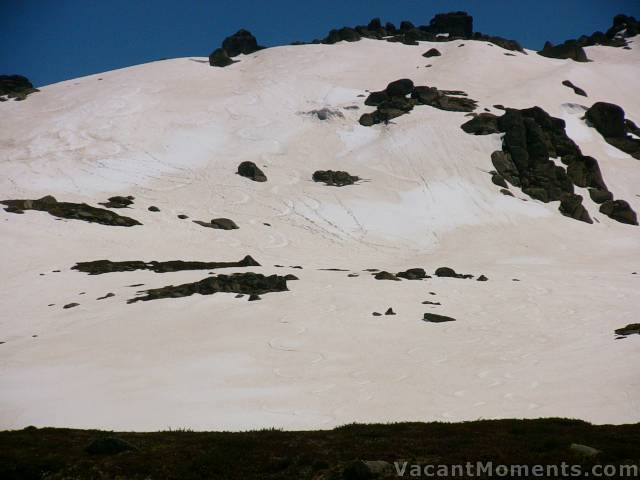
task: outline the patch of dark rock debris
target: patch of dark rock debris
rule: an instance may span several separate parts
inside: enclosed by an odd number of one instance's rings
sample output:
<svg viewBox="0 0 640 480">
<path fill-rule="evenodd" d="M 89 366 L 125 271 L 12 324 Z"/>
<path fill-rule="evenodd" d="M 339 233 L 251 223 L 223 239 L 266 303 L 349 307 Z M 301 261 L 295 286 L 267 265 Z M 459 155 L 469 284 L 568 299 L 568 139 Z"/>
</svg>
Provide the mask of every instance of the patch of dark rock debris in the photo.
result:
<svg viewBox="0 0 640 480">
<path fill-rule="evenodd" d="M 96 275 L 115 272 L 123 272 L 141 270 L 148 270 L 157 273 L 163 273 L 190 270 L 205 270 L 225 268 L 256 266 L 261 265 L 248 254 L 242 260 L 234 262 L 207 262 L 175 260 L 167 261 L 152 261 L 148 262 L 140 261 L 125 261 L 115 262 L 108 260 L 101 260 L 86 262 L 79 262 L 70 269 L 86 273 L 90 275 Z"/>
<path fill-rule="evenodd" d="M 33 200 L 6 200 L 0 201 L 0 203 L 6 205 L 5 211 L 12 213 L 16 213 L 21 214 L 28 210 L 44 211 L 55 217 L 78 220 L 105 225 L 129 227 L 137 225 L 141 225 L 141 223 L 131 218 L 119 215 L 109 210 L 93 207 L 84 203 L 59 202 L 52 196 L 48 195 L 39 199 Z"/>
<path fill-rule="evenodd" d="M 206 278 L 202 280 L 175 286 L 171 285 L 144 291 L 142 296 L 128 300 L 127 303 L 134 303 L 140 301 L 147 301 L 165 298 L 177 298 L 189 296 L 196 294 L 209 295 L 222 292 L 252 295 L 260 295 L 272 292 L 279 292 L 288 291 L 287 282 L 284 276 L 274 275 L 267 276 L 251 272 L 237 273 L 230 275 L 220 275 Z"/>
</svg>

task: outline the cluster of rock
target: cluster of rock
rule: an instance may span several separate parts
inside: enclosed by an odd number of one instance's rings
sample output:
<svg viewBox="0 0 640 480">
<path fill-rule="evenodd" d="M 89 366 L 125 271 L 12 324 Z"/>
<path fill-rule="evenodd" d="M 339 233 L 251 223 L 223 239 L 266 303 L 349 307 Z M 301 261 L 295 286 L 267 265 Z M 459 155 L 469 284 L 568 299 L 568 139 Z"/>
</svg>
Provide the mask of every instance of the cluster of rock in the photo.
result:
<svg viewBox="0 0 640 480">
<path fill-rule="evenodd" d="M 24 100 L 30 94 L 38 91 L 27 78 L 21 75 L 0 75 L 0 101 L 5 101 L 9 98 L 12 98 L 18 101 Z"/>
<path fill-rule="evenodd" d="M 222 67 L 228 66 L 237 62 L 231 59 L 242 54 L 247 55 L 266 48 L 258 45 L 256 38 L 248 30 L 242 29 L 223 40 L 222 47 L 215 50 L 209 55 L 209 62 L 211 66 Z"/>
<path fill-rule="evenodd" d="M 146 301 L 164 298 L 177 298 L 189 296 L 196 294 L 209 295 L 219 292 L 235 293 L 245 295 L 259 295 L 274 292 L 288 291 L 287 280 L 284 276 L 274 275 L 267 276 L 251 272 L 237 273 L 230 275 L 218 275 L 195 282 L 182 284 L 176 286 L 172 285 L 144 291 L 144 295 L 128 300 L 127 303 L 134 303 L 140 301 Z"/>
<path fill-rule="evenodd" d="M 28 210 L 44 211 L 56 217 L 69 219 L 80 220 L 92 223 L 98 223 L 103 225 L 131 227 L 137 225 L 142 225 L 137 220 L 123 216 L 109 210 L 93 207 L 84 203 L 59 202 L 52 196 L 48 195 L 39 199 L 33 200 L 28 199 L 22 200 L 6 200 L 0 201 L 0 203 L 6 205 L 5 211 L 12 213 L 21 214 Z"/>
<path fill-rule="evenodd" d="M 491 158 L 496 171 L 492 173 L 492 182 L 508 189 L 507 182 L 513 186 L 521 188 L 523 193 L 532 198 L 545 202 L 560 201 L 560 211 L 563 215 L 589 223 L 593 223 L 582 203 L 583 197 L 574 193 L 574 186 L 589 189 L 591 199 L 600 205 L 600 212 L 621 223 L 637 224 L 636 214 L 624 200 L 614 200 L 604 181 L 596 159 L 583 155 L 579 147 L 566 135 L 565 121 L 552 117 L 538 106 L 527 109 L 507 109 L 501 117 L 496 117 L 490 114 L 479 115 L 460 127 L 466 132 L 475 134 L 504 133 L 502 150 L 493 152 Z M 566 168 L 555 164 L 551 158 L 559 157 Z"/>
<path fill-rule="evenodd" d="M 416 268 L 411 268 L 405 271 L 402 271 L 395 274 L 385 271 L 376 271 L 371 274 L 378 280 L 385 280 L 400 281 L 401 279 L 412 280 L 422 280 L 431 278 L 423 268 L 418 267 Z M 435 270 L 434 275 L 441 278 L 447 278 L 470 279 L 474 278 L 474 275 L 468 274 L 459 274 L 455 272 L 455 270 L 449 267 L 440 267 Z M 481 281 L 485 281 L 489 279 L 486 276 L 482 275 L 476 280 Z"/>
<path fill-rule="evenodd" d="M 460 91 L 439 90 L 435 87 L 421 86 L 415 86 L 411 79 L 400 79 L 388 84 L 384 90 L 372 92 L 365 101 L 365 105 L 377 107 L 374 112 L 363 114 L 358 122 L 363 126 L 370 126 L 382 123 L 387 123 L 392 119 L 408 113 L 417 105 L 426 105 L 443 110 L 458 112 L 472 112 L 477 106 L 477 101 L 465 97 L 467 93 Z"/>
<path fill-rule="evenodd" d="M 635 123 L 628 119 L 625 119 L 625 113 L 623 109 L 617 105 L 604 102 L 597 102 L 592 107 L 587 110 L 585 117 L 590 124 L 601 134 L 608 143 L 630 155 L 637 159 L 640 159 L 640 139 L 631 137 L 630 134 L 640 137 L 640 129 Z"/>
<path fill-rule="evenodd" d="M 323 40 L 316 40 L 311 43 L 335 44 L 341 41 L 354 42 L 363 38 L 389 41 L 402 43 L 406 45 L 418 45 L 418 41 L 443 42 L 462 39 L 467 40 L 477 40 L 490 42 L 508 50 L 517 51 L 524 51 L 518 42 L 495 36 L 486 35 L 479 32 L 473 32 L 473 17 L 467 13 L 461 11 L 438 14 L 426 25 L 415 26 L 411 21 L 402 21 L 398 27 L 388 21 L 383 25 L 379 18 L 372 19 L 368 24 L 331 30 Z"/>
<path fill-rule="evenodd" d="M 539 54 L 546 57 L 564 59 L 571 59 L 578 62 L 585 62 L 589 61 L 583 47 L 598 45 L 614 47 L 630 48 L 626 39 L 640 34 L 640 23 L 634 17 L 623 15 L 617 15 L 613 20 L 613 25 L 605 32 L 596 32 L 590 35 L 584 35 L 576 39 L 570 39 L 561 44 L 554 46 L 551 42 L 546 42 Z"/>
<path fill-rule="evenodd" d="M 163 273 L 190 270 L 203 270 L 255 266 L 261 266 L 258 262 L 247 254 L 242 260 L 234 262 L 211 262 L 189 261 L 176 260 L 166 261 L 152 261 L 148 262 L 140 261 L 123 261 L 115 262 L 108 260 L 100 260 L 76 263 L 71 269 L 91 275 L 97 275 L 115 272 L 127 272 L 139 270 L 147 270 L 159 273 Z"/>
<path fill-rule="evenodd" d="M 192 221 L 197 224 L 208 228 L 226 230 L 231 230 L 240 229 L 237 225 L 233 220 L 226 218 L 216 218 L 208 222 L 196 220 Z"/>
<path fill-rule="evenodd" d="M 339 171 L 327 170 L 325 171 L 319 170 L 314 172 L 312 178 L 314 182 L 324 183 L 329 186 L 335 186 L 340 187 L 354 184 L 361 179 L 359 177 L 351 175 L 345 171 Z"/>
</svg>

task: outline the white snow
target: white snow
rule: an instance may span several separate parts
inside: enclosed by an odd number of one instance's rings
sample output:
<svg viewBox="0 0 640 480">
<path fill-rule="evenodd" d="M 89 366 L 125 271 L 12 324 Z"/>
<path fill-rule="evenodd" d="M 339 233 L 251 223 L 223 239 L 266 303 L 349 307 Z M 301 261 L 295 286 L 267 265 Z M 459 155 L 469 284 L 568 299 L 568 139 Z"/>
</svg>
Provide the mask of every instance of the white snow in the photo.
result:
<svg viewBox="0 0 640 480">
<path fill-rule="evenodd" d="M 37 198 L 49 193 L 62 200 L 96 204 L 113 195 L 135 195 L 134 208 L 119 212 L 142 221 L 143 226 L 120 228 L 60 220 L 39 211 L 16 215 L 0 210 L 0 342 L 0 428 L 20 428 L 27 425 L 142 430 L 183 427 L 197 429 L 326 428 L 354 421 L 449 421 L 484 418 L 565 416 L 600 423 L 640 422 L 640 379 L 634 367 L 640 353 L 640 336 L 614 341 L 613 330 L 638 321 L 639 289 L 640 230 L 605 218 L 585 196 L 585 204 L 598 222 L 589 225 L 561 216 L 555 203 L 544 205 L 511 188 L 517 197 L 505 197 L 490 180 L 491 152 L 500 147 L 500 135 L 473 137 L 459 129 L 466 115 L 422 107 L 386 126 L 360 127 L 358 117 L 368 110 L 361 95 L 404 77 L 418 84 L 466 91 L 483 109 L 498 104 L 519 108 L 538 105 L 567 122 L 567 131 L 587 155 L 597 158 L 609 189 L 640 212 L 640 162 L 614 149 L 582 121 L 584 107 L 601 100 L 622 105 L 630 118 L 640 118 L 640 99 L 635 93 L 640 75 L 639 50 L 588 47 L 589 64 L 545 58 L 530 52 L 512 57 L 484 42 L 420 43 L 418 47 L 364 39 L 357 43 L 270 48 L 225 69 L 210 68 L 203 59 L 185 58 L 156 62 L 51 85 L 22 102 L 0 103 L 0 198 Z M 208 271 L 168 273 L 132 272 L 92 276 L 69 270 L 76 262 L 101 259 L 233 261 L 250 254 L 263 265 L 249 271 L 297 275 L 288 292 L 266 294 L 258 303 L 221 294 L 125 304 L 138 290 L 203 279 Z M 364 269 L 377 268 L 395 272 L 418 266 L 431 272 L 442 265 L 489 278 L 488 282 L 452 279 L 392 282 L 374 280 Z M 343 169 L 364 179 L 359 185 L 337 188 L 311 182 L 312 172 L 321 169 Z M 213 231 L 175 217 L 182 212 L 199 221 L 228 216 L 241 226 L 238 231 Z M 254 160 L 270 179 L 256 184 L 235 174 L 239 162 Z M 323 107 L 340 110 L 345 116 L 324 121 L 302 117 L 297 113 Z M 457 317 L 458 322 L 436 325 L 420 321 L 425 311 Z M 578 97 L 560 82 L 570 79 L 590 96 Z M 444 55 L 427 61 L 420 55 L 435 45 Z M 372 317 L 392 306 L 398 316 Z M 149 204 L 160 207 L 160 213 L 147 212 Z M 344 268 L 349 272 L 324 271 L 320 268 Z M 422 305 L 425 300 L 441 302 L 441 306 Z M 116 297 L 95 301 L 109 291 Z M 63 310 L 72 301 L 81 306 Z"/>
</svg>

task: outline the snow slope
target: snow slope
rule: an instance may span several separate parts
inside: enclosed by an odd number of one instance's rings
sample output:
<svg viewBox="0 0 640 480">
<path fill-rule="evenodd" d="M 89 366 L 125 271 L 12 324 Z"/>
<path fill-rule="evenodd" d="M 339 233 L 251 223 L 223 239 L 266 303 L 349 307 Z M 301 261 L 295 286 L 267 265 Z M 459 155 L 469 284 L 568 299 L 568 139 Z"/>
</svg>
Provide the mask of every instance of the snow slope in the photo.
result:
<svg viewBox="0 0 640 480">
<path fill-rule="evenodd" d="M 211 68 L 203 58 L 184 58 L 146 64 L 51 85 L 24 101 L 0 103 L 0 198 L 37 198 L 50 193 L 60 200 L 96 204 L 113 195 L 135 195 L 133 209 L 118 212 L 140 220 L 144 226 L 121 228 L 55 218 L 43 212 L 0 213 L 0 413 L 0 429 L 30 425 L 142 430 L 178 427 L 199 429 L 326 428 L 350 422 L 564 416 L 600 423 L 640 422 L 640 378 L 634 365 L 640 354 L 640 337 L 614 340 L 613 330 L 639 320 L 640 229 L 603 217 L 586 195 L 585 204 L 596 223 L 590 225 L 563 217 L 552 204 L 502 195 L 490 179 L 491 152 L 500 148 L 500 135 L 471 136 L 459 129 L 466 115 L 423 106 L 385 126 L 361 127 L 356 120 L 367 110 L 362 96 L 400 78 L 411 78 L 416 84 L 463 91 L 496 114 L 493 104 L 522 108 L 538 105 L 567 122 L 567 131 L 587 155 L 597 158 L 609 189 L 640 212 L 640 162 L 610 146 L 581 120 L 583 109 L 600 100 L 623 105 L 629 118 L 640 124 L 640 48 L 588 47 L 589 63 L 544 58 L 533 53 L 512 55 L 485 42 L 463 41 L 413 46 L 364 39 L 356 43 L 269 48 L 225 69 Z M 160 274 L 144 271 L 89 276 L 69 269 L 77 262 L 101 259 L 234 261 L 249 253 L 263 266 L 225 270 L 298 275 L 288 292 L 266 294 L 256 303 L 220 294 L 126 304 L 136 290 L 205 279 L 207 270 Z M 489 278 L 489 282 L 435 278 L 424 281 L 381 282 L 362 270 L 373 267 L 394 272 L 420 266 L 431 272 L 442 265 Z M 335 188 L 310 181 L 312 172 L 321 169 L 346 170 L 367 180 L 351 187 Z M 177 218 L 180 213 L 201 220 L 229 216 L 241 227 L 233 231 L 211 230 Z M 234 173 L 244 159 L 258 163 L 270 180 L 254 183 Z M 323 107 L 342 110 L 345 118 L 322 121 L 301 113 Z M 436 325 L 421 321 L 425 311 L 453 316 L 458 322 Z M 560 83 L 569 79 L 589 93 L 585 99 Z M 443 57 L 425 59 L 420 55 L 434 45 Z M 392 306 L 398 315 L 372 317 Z M 81 303 L 78 308 L 62 309 L 69 302 Z M 441 302 L 441 306 L 422 305 L 425 300 Z M 96 301 L 108 291 L 117 296 Z M 162 212 L 146 211 L 155 204 Z"/>
</svg>

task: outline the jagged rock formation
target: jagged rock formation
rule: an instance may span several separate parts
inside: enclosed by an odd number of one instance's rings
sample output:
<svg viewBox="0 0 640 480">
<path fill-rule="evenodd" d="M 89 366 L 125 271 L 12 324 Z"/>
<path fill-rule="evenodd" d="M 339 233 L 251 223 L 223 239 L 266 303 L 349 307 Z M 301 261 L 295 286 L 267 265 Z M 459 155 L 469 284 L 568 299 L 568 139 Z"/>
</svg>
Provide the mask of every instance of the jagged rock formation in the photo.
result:
<svg viewBox="0 0 640 480">
<path fill-rule="evenodd" d="M 458 91 L 439 90 L 435 87 L 417 86 L 409 79 L 401 79 L 390 83 L 383 91 L 372 92 L 365 101 L 366 105 L 378 107 L 373 113 L 366 113 L 361 116 L 359 123 L 364 126 L 370 126 L 381 123 L 387 123 L 392 119 L 408 113 L 417 105 L 428 105 L 442 110 L 458 112 L 472 112 L 477 106 L 477 101 L 465 97 L 466 93 Z"/>
<path fill-rule="evenodd" d="M 267 182 L 267 177 L 263 172 L 254 162 L 248 161 L 243 161 L 238 167 L 237 174 L 239 175 L 257 182 Z"/>
<path fill-rule="evenodd" d="M 490 113 L 480 113 L 467 122 L 460 127 L 467 133 L 475 135 L 484 135 L 496 133 L 500 133 L 497 124 L 498 117 Z"/>
<path fill-rule="evenodd" d="M 539 107 L 519 110 L 507 108 L 503 116 L 497 118 L 497 129 L 504 134 L 502 151 L 497 151 L 492 154 L 491 159 L 499 178 L 494 174 L 492 180 L 498 185 L 504 187 L 503 180 L 521 189 L 526 195 L 543 202 L 560 201 L 560 211 L 563 215 L 592 224 L 591 219 L 582 204 L 582 197 L 574 194 L 574 186 L 589 188 L 590 196 L 597 203 L 603 203 L 600 212 L 619 222 L 634 224 L 635 214 L 627 202 L 617 201 L 611 204 L 613 196 L 609 191 L 603 179 L 597 160 L 583 155 L 579 147 L 566 134 L 564 120 L 552 117 Z M 616 134 L 625 129 L 624 114 L 615 108 L 595 108 L 592 114 L 604 132 Z M 462 128 L 469 133 L 483 134 L 481 129 L 467 121 Z M 567 166 L 566 170 L 552 161 L 552 157 L 560 157 L 563 164 Z"/>
<path fill-rule="evenodd" d="M 18 101 L 24 100 L 29 94 L 40 91 L 38 89 L 34 88 L 31 82 L 25 77 L 21 75 L 0 75 L 0 101 L 6 101 L 5 97 L 12 98 Z"/>
<path fill-rule="evenodd" d="M 242 29 L 223 40 L 222 47 L 214 50 L 209 57 L 209 62 L 211 66 L 221 67 L 225 67 L 237 62 L 231 58 L 242 54 L 247 55 L 265 48 L 258 45 L 256 38 L 248 30 Z"/>
<path fill-rule="evenodd" d="M 562 82 L 563 85 L 573 89 L 574 93 L 578 95 L 586 97 L 588 96 L 586 92 L 582 89 L 574 85 L 571 81 L 567 80 L 566 80 Z"/>
<path fill-rule="evenodd" d="M 623 109 L 617 105 L 604 102 L 597 102 L 586 112 L 585 117 L 590 124 L 600 133 L 609 144 L 627 153 L 635 158 L 640 159 L 640 139 L 634 138 L 628 134 L 638 135 L 639 129 L 633 122 L 625 118 L 625 113 Z"/>
<path fill-rule="evenodd" d="M 347 171 L 338 171 L 328 170 L 326 171 L 318 171 L 314 172 L 312 178 L 314 182 L 319 182 L 324 183 L 329 186 L 335 186 L 339 187 L 349 185 L 351 185 L 360 180 L 359 177 L 350 175 Z"/>
<path fill-rule="evenodd" d="M 608 29 L 606 33 L 600 32 L 596 32 L 590 35 L 584 35 L 576 39 L 567 40 L 563 44 L 555 46 L 547 41 L 542 51 L 538 52 L 541 55 L 552 58 L 571 59 L 580 62 L 584 62 L 588 61 L 586 54 L 583 48 L 589 46 L 600 45 L 614 47 L 628 47 L 626 39 L 640 34 L 640 23 L 634 17 L 623 15 L 617 15 L 613 20 L 613 25 Z"/>
<path fill-rule="evenodd" d="M 554 46 L 551 42 L 546 42 L 542 50 L 538 52 L 538 54 L 549 58 L 564 59 L 571 59 L 577 62 L 588 62 L 589 60 L 583 48 L 574 40 L 568 40 L 562 44 Z"/>
<path fill-rule="evenodd" d="M 435 48 L 431 48 L 431 49 L 424 53 L 422 56 L 426 58 L 429 58 L 441 56 L 441 52 L 440 52 Z"/>
<path fill-rule="evenodd" d="M 206 278 L 197 282 L 187 283 L 175 286 L 171 285 L 164 287 L 144 291 L 145 295 L 128 300 L 127 303 L 134 303 L 140 301 L 146 301 L 164 298 L 176 298 L 190 296 L 194 294 L 209 295 L 219 292 L 235 293 L 246 295 L 260 295 L 272 292 L 288 291 L 287 280 L 282 276 L 276 275 L 266 276 L 259 274 L 248 272 L 229 275 L 220 275 Z"/>
<path fill-rule="evenodd" d="M 100 260 L 85 262 L 79 262 L 70 269 L 90 274 L 91 275 L 97 275 L 115 272 L 127 272 L 139 270 L 147 270 L 159 273 L 173 272 L 189 270 L 207 270 L 225 268 L 256 266 L 261 265 L 248 254 L 242 260 L 235 262 L 205 262 L 176 260 L 166 261 L 152 261 L 148 262 L 140 261 L 123 261 L 115 262 L 108 260 Z"/>
<path fill-rule="evenodd" d="M 78 220 L 105 225 L 130 227 L 136 225 L 141 225 L 141 223 L 134 219 L 119 215 L 109 210 L 93 207 L 84 203 L 58 202 L 53 196 L 46 196 L 36 200 L 8 200 L 0 201 L 1 204 L 7 205 L 6 212 L 21 214 L 28 210 L 32 210 L 45 211 L 56 217 Z"/>
</svg>

